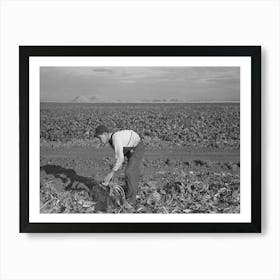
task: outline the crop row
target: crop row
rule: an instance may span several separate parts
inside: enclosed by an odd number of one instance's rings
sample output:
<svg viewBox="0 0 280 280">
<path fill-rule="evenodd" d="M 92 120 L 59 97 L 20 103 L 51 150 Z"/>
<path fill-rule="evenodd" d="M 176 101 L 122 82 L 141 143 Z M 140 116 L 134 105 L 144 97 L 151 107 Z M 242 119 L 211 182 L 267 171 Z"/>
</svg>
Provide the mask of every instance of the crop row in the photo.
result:
<svg viewBox="0 0 280 280">
<path fill-rule="evenodd" d="M 239 104 L 145 104 L 71 104 L 41 103 L 40 116 L 40 137 L 42 141 L 66 142 L 81 139 L 85 140 L 93 138 L 95 128 L 100 124 L 105 124 L 112 132 L 123 129 L 132 129 L 136 131 L 148 142 L 159 143 L 164 142 L 174 145 L 194 147 L 221 148 L 221 147 L 238 149 L 240 142 L 240 108 Z"/>
</svg>

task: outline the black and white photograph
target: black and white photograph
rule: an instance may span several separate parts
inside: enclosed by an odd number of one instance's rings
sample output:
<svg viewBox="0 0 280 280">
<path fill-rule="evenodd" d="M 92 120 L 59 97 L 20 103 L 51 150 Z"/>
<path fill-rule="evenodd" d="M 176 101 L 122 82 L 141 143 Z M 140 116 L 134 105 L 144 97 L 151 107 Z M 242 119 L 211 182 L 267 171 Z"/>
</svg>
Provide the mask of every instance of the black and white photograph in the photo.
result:
<svg viewBox="0 0 280 280">
<path fill-rule="evenodd" d="M 240 67 L 95 67 L 40 67 L 40 213 L 220 213 L 240 213 Z"/>
<path fill-rule="evenodd" d="M 29 196 L 22 190 L 22 205 L 27 202 L 29 223 L 56 223 L 60 225 L 68 223 L 87 224 L 97 223 L 107 226 L 118 224 L 120 230 L 127 230 L 122 224 L 137 224 L 137 230 L 146 231 L 144 223 L 156 227 L 161 223 L 165 227 L 157 230 L 177 231 L 167 226 L 171 223 L 182 226 L 196 224 L 190 231 L 195 231 L 197 226 L 211 224 L 211 230 L 217 230 L 227 224 L 229 231 L 234 231 L 253 223 L 253 217 L 257 213 L 258 199 L 251 198 L 258 195 L 258 186 L 252 187 L 255 176 L 251 177 L 255 169 L 251 168 L 251 157 L 258 157 L 258 146 L 253 150 L 252 141 L 258 141 L 258 137 L 251 137 L 258 124 L 251 128 L 251 103 L 259 101 L 253 92 L 258 81 L 251 77 L 258 75 L 257 66 L 252 67 L 251 54 L 257 56 L 260 49 L 256 46 L 250 49 L 230 47 L 226 50 L 222 47 L 185 47 L 179 48 L 149 47 L 91 47 L 60 47 L 45 47 L 51 55 L 29 56 L 29 84 L 30 136 L 29 140 L 30 154 L 30 179 Z M 199 51 L 206 51 L 204 56 L 195 55 Z M 73 51 L 78 55 L 68 55 L 67 50 Z M 39 46 L 32 50 L 41 51 Z M 88 56 L 86 50 L 93 55 Z M 258 111 L 253 112 L 257 117 Z"/>
</svg>

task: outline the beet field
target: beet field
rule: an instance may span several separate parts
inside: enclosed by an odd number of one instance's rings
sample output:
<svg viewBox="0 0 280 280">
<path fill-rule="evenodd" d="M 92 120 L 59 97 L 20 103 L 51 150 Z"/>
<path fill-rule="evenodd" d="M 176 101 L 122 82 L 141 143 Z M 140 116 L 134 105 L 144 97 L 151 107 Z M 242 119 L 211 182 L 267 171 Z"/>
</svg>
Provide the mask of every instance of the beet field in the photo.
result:
<svg viewBox="0 0 280 280">
<path fill-rule="evenodd" d="M 128 213 L 240 213 L 240 108 L 239 103 L 211 103 L 159 104 L 155 103 L 139 104 L 116 103 L 112 104 L 95 104 L 41 103 L 40 116 L 40 213 Z M 134 210 L 124 208 L 124 191 L 125 187 L 124 176 L 125 162 L 121 169 L 116 174 L 108 188 L 101 185 L 103 178 L 110 170 L 114 163 L 114 151 L 109 147 L 99 147 L 98 139 L 93 139 L 94 129 L 100 124 L 104 124 L 110 128 L 112 132 L 123 129 L 134 129 L 142 138 L 146 147 L 142 168 L 142 175 L 137 196 L 137 203 Z"/>
</svg>

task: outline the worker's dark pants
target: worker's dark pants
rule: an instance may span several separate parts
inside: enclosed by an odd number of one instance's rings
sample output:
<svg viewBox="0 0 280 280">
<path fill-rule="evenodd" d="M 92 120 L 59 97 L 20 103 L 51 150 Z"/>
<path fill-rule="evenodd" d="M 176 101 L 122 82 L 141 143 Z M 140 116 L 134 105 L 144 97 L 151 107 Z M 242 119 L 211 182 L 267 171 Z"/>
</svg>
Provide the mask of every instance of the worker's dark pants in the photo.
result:
<svg viewBox="0 0 280 280">
<path fill-rule="evenodd" d="M 127 188 L 126 196 L 127 200 L 130 204 L 134 205 L 136 201 L 136 196 L 138 188 L 138 186 L 141 174 L 141 166 L 144 153 L 144 145 L 141 141 L 134 149 L 133 147 L 133 151 L 128 153 L 127 157 L 128 159 L 128 163 L 125 172 L 125 176 Z"/>
</svg>

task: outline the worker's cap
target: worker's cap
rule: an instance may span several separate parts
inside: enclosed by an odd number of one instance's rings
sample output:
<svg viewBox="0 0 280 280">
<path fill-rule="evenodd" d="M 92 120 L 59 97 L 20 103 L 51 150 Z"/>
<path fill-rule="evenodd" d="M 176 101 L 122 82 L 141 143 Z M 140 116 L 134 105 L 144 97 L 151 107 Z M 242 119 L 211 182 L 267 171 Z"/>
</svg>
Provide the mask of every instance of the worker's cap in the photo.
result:
<svg viewBox="0 0 280 280">
<path fill-rule="evenodd" d="M 100 125 L 96 128 L 95 132 L 94 137 L 97 137 L 105 132 L 109 132 L 109 130 L 106 126 L 102 125 Z"/>
</svg>

